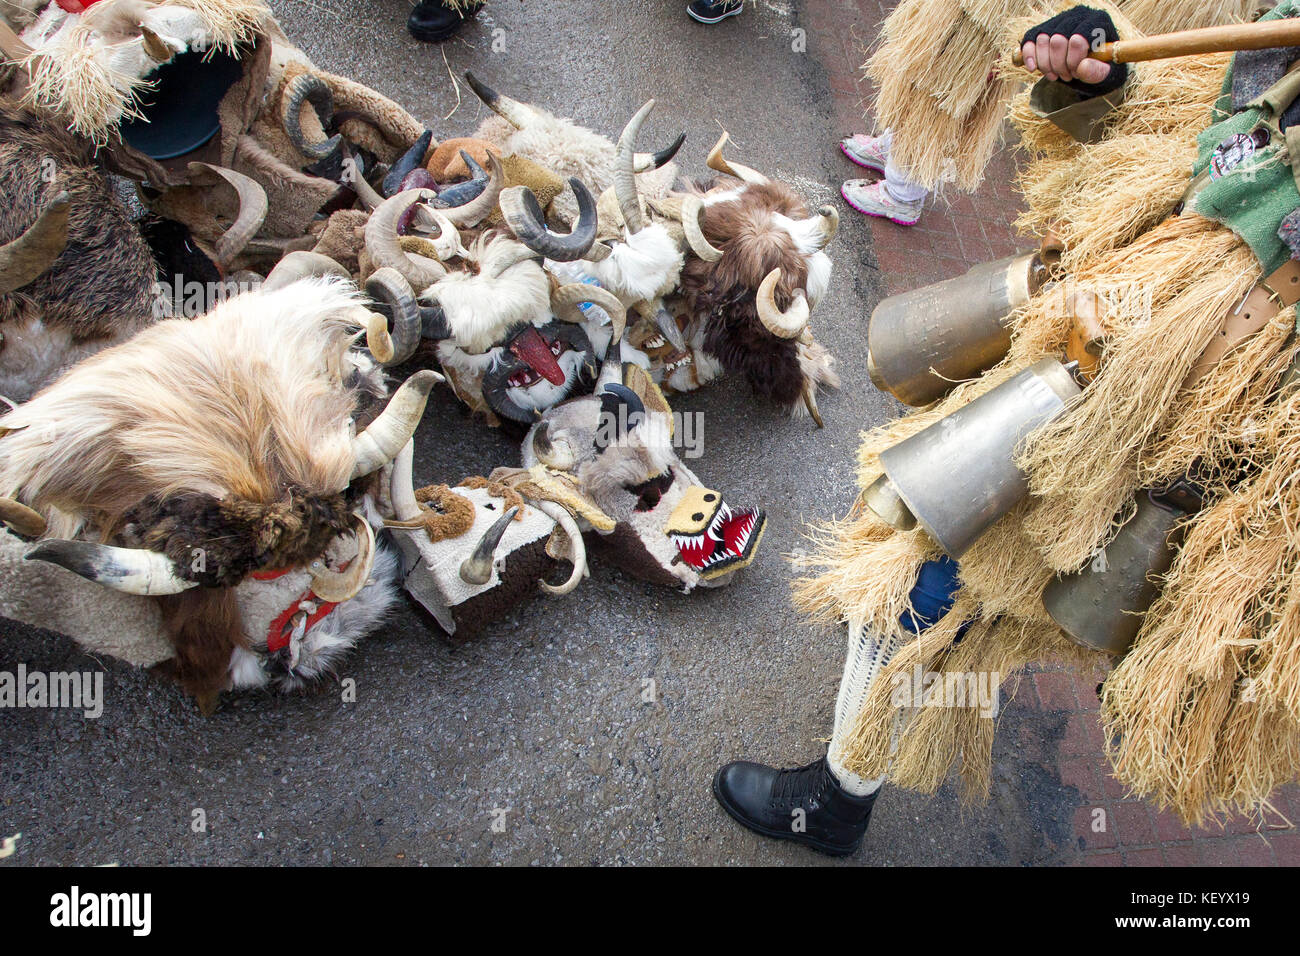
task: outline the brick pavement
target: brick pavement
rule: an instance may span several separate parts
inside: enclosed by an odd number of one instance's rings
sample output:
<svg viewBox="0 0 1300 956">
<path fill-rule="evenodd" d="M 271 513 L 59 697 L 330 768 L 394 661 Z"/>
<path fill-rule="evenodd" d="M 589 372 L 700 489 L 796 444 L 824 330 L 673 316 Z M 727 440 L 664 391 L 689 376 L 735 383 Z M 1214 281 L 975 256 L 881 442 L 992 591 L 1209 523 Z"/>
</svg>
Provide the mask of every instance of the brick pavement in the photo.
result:
<svg viewBox="0 0 1300 956">
<path fill-rule="evenodd" d="M 1061 781 L 1079 793 L 1074 814 L 1079 864 L 1092 866 L 1259 865 L 1300 865 L 1300 791 L 1300 786 L 1287 786 L 1273 795 L 1274 808 L 1259 818 L 1238 818 L 1204 829 L 1189 829 L 1172 813 L 1155 811 L 1144 802 L 1129 796 L 1108 771 L 1095 688 L 1105 672 L 1085 676 L 1045 669 L 1022 680 L 1016 699 L 1021 705 L 1064 714 L 1068 720 L 1055 765 Z M 1021 203 L 1015 185 L 1015 146 L 1008 141 L 992 160 L 983 185 L 973 196 L 951 189 L 930 199 L 919 225 L 908 228 L 879 219 L 870 220 L 874 245 L 885 293 L 893 294 L 961 274 L 970 267 L 1034 245 L 1034 240 L 1015 235 L 1012 225 Z M 802 13 L 809 33 L 809 44 L 827 70 L 838 135 L 868 130 L 869 85 L 859 73 L 880 23 L 895 4 L 876 0 L 805 0 Z M 844 160 L 843 175 L 848 179 L 868 173 Z M 845 206 L 844 215 L 858 215 Z"/>
</svg>

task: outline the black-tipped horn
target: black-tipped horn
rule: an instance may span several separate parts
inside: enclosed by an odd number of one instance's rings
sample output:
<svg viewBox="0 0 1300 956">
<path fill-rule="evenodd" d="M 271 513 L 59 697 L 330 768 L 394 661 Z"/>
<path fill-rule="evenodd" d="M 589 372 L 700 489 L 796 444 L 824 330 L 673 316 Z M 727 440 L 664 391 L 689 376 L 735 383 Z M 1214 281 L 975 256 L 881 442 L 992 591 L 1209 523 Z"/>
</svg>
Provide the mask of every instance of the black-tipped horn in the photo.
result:
<svg viewBox="0 0 1300 956">
<path fill-rule="evenodd" d="M 598 227 L 597 207 L 593 195 L 578 178 L 570 178 L 568 182 L 576 198 L 579 212 L 577 221 L 568 235 L 556 234 L 546 226 L 543 212 L 533 192 L 524 186 L 513 187 L 502 192 L 499 202 L 506 223 L 521 242 L 531 250 L 551 260 L 565 262 L 582 259 L 594 244 Z"/>
<path fill-rule="evenodd" d="M 403 181 L 408 174 L 421 165 L 432 141 L 433 134 L 431 130 L 426 129 L 409 150 L 396 160 L 383 180 L 382 187 L 385 196 L 390 197 L 401 191 Z"/>
<path fill-rule="evenodd" d="M 601 417 L 612 416 L 615 422 L 616 434 L 623 435 L 640 424 L 645 419 L 645 407 L 641 398 L 628 387 L 620 383 L 610 382 L 605 385 L 599 396 L 601 403 Z"/>
<path fill-rule="evenodd" d="M 635 168 L 637 173 L 660 169 L 674 158 L 684 143 L 687 134 L 682 132 L 671 145 L 662 150 L 649 154 L 637 154 Z"/>
<path fill-rule="evenodd" d="M 420 304 L 421 330 L 421 337 L 437 341 L 441 341 L 452 337 L 452 331 L 443 309 L 440 305 L 426 305 Z"/>
<path fill-rule="evenodd" d="M 458 573 L 465 583 L 476 586 L 482 586 L 490 581 L 493 569 L 495 551 L 519 509 L 513 505 L 485 531 L 471 556 L 462 563 Z"/>
</svg>

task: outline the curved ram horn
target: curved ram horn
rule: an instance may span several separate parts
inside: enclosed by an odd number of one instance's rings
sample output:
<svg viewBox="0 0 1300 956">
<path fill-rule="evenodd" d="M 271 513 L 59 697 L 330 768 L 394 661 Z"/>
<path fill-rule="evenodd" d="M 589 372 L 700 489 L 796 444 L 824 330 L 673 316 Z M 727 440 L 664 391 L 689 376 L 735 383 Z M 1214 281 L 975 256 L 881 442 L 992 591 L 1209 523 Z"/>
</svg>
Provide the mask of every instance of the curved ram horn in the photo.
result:
<svg viewBox="0 0 1300 956">
<path fill-rule="evenodd" d="M 373 530 L 367 521 L 359 515 L 353 515 L 358 529 L 356 536 L 358 551 L 345 570 L 341 572 L 330 570 L 326 565 L 323 557 L 319 557 L 308 566 L 311 576 L 311 592 L 326 602 L 338 604 L 354 598 L 367 584 L 375 561 L 376 544 Z"/>
<path fill-rule="evenodd" d="M 0 294 L 6 294 L 21 288 L 36 280 L 50 268 L 66 248 L 68 221 L 70 209 L 70 195 L 62 190 L 51 200 L 32 225 L 16 238 L 0 247 Z"/>
<path fill-rule="evenodd" d="M 44 534 L 47 529 L 47 522 L 45 517 L 33 509 L 10 497 L 0 497 L 0 522 L 16 533 L 25 537 L 34 538 Z"/>
<path fill-rule="evenodd" d="M 383 201 L 370 217 L 365 226 L 365 246 L 375 266 L 379 268 L 393 268 L 406 279 L 414 290 L 421 292 L 446 275 L 446 270 L 438 261 L 421 256 L 411 256 L 401 249 L 397 225 L 410 207 L 437 195 L 431 190 L 406 190 Z"/>
<path fill-rule="evenodd" d="M 336 134 L 319 143 L 307 143 L 302 127 L 302 109 L 307 102 L 314 106 L 323 127 L 327 127 L 333 117 L 334 108 L 332 91 L 320 77 L 304 72 L 291 80 L 281 98 L 280 116 L 282 124 L 294 147 L 313 160 L 323 160 L 340 148 L 343 142 L 341 135 Z"/>
<path fill-rule="evenodd" d="M 704 211 L 704 204 L 698 196 L 689 195 L 683 198 L 681 208 L 683 229 L 690 248 L 697 257 L 706 262 L 718 262 L 723 256 L 723 252 L 712 245 L 704 235 L 700 219 Z"/>
<path fill-rule="evenodd" d="M 655 100 L 647 101 L 627 123 L 617 143 L 614 176 L 614 187 L 628 235 L 638 233 L 644 226 L 635 179 L 635 141 L 641 127 L 655 105 Z"/>
<path fill-rule="evenodd" d="M 143 48 L 147 56 L 156 63 L 161 64 L 171 61 L 174 53 L 156 32 L 141 24 L 140 29 Z"/>
<path fill-rule="evenodd" d="M 204 162 L 192 162 L 188 164 L 191 174 L 196 170 L 205 170 L 219 176 L 233 187 L 239 199 L 239 210 L 235 220 L 216 243 L 215 250 L 218 262 L 223 269 L 227 268 L 261 229 L 269 208 L 267 196 L 262 186 L 250 177 L 228 168 Z"/>
<path fill-rule="evenodd" d="M 462 205 L 442 209 L 449 220 L 458 227 L 476 225 L 489 215 L 495 208 L 505 183 L 505 173 L 499 158 L 490 150 L 487 155 L 490 174 L 490 179 L 485 189 L 477 197 Z"/>
<path fill-rule="evenodd" d="M 531 440 L 531 448 L 539 463 L 549 468 L 559 471 L 571 471 L 576 463 L 576 459 L 568 442 L 564 441 L 561 448 L 550 439 L 548 422 L 541 422 L 534 428 Z"/>
<path fill-rule="evenodd" d="M 585 303 L 596 305 L 602 309 L 609 315 L 614 333 L 613 341 L 621 340 L 626 327 L 626 309 L 622 302 L 612 293 L 602 287 L 584 283 L 568 283 L 554 289 L 551 294 L 551 306 L 553 314 L 562 321 L 577 324 L 587 322 L 587 317 L 578 306 Z"/>
<path fill-rule="evenodd" d="M 560 235 L 550 231 L 545 222 L 543 212 L 533 192 L 525 186 L 512 187 L 502 191 L 499 202 L 506 223 L 520 241 L 531 250 L 553 261 L 566 262 L 582 259 L 592 247 L 597 233 L 598 220 L 596 203 L 590 192 L 578 178 L 570 178 L 568 182 L 577 200 L 579 213 L 576 222 L 568 235 Z"/>
<path fill-rule="evenodd" d="M 333 259 L 323 254 L 300 250 L 286 254 L 273 268 L 261 285 L 263 291 L 276 291 L 305 278 L 335 276 L 351 281 L 351 275 L 346 268 Z"/>
<path fill-rule="evenodd" d="M 775 299 L 776 288 L 781 279 L 782 270 L 778 268 L 773 270 L 763 280 L 757 292 L 756 303 L 758 315 L 764 326 L 770 333 L 779 338 L 790 339 L 798 337 L 807 326 L 810 314 L 810 308 L 803 290 L 797 290 L 789 309 L 783 312 L 778 308 Z"/>
<path fill-rule="evenodd" d="M 834 238 L 838 231 L 840 219 L 838 210 L 830 204 L 819 207 L 813 219 L 819 220 L 819 231 L 811 249 L 802 251 L 819 251 L 825 248 Z"/>
<path fill-rule="evenodd" d="M 686 137 L 686 133 L 681 133 L 669 147 L 654 153 L 636 153 L 634 159 L 634 172 L 641 173 L 661 168 L 673 159 L 684 143 Z"/>
<path fill-rule="evenodd" d="M 766 176 L 747 166 L 737 163 L 732 163 L 723 158 L 723 150 L 729 139 L 729 133 L 724 130 L 722 135 L 708 155 L 707 162 L 708 167 L 715 170 L 735 177 L 746 183 L 757 185 L 762 185 L 771 182 Z"/>
<path fill-rule="evenodd" d="M 39 560 L 59 565 L 94 583 L 125 593 L 146 596 L 173 595 L 197 586 L 197 582 L 186 580 L 179 576 L 171 559 L 160 553 L 147 550 L 118 547 L 93 542 L 61 539 L 50 539 L 38 543 L 24 555 L 24 560 Z"/>
<path fill-rule="evenodd" d="M 385 367 L 400 364 L 411 357 L 417 349 L 421 336 L 422 322 L 420 308 L 410 284 L 395 270 L 381 267 L 366 280 L 365 291 L 373 299 L 387 306 L 391 315 L 392 325 L 391 338 L 384 323 L 389 357 L 385 359 L 371 349 L 372 353 Z M 373 314 L 383 316 L 377 312 Z"/>
<path fill-rule="evenodd" d="M 401 184 L 405 177 L 416 168 L 422 166 L 424 157 L 432 141 L 433 134 L 431 130 L 426 129 L 411 147 L 392 164 L 382 183 L 384 197 L 390 197 L 401 191 Z"/>
<path fill-rule="evenodd" d="M 544 580 L 538 582 L 545 592 L 554 596 L 564 596 L 576 588 L 586 573 L 587 567 L 585 544 L 581 533 L 569 512 L 557 504 L 547 501 L 534 502 L 534 506 L 557 522 L 569 537 L 574 559 L 574 568 L 567 581 L 559 586 L 552 586 Z"/>
<path fill-rule="evenodd" d="M 485 531 L 470 557 L 464 560 L 459 569 L 459 575 L 465 583 L 475 586 L 482 586 L 490 581 L 493 570 L 495 550 L 518 511 L 518 506 L 512 506 Z"/>
<path fill-rule="evenodd" d="M 538 111 L 533 107 L 501 95 L 476 78 L 473 73 L 467 71 L 464 76 L 468 84 L 477 97 L 487 106 L 518 129 L 522 128 L 537 117 Z"/>
<path fill-rule="evenodd" d="M 353 480 L 373 473 L 394 459 L 415 432 L 433 386 L 443 380 L 442 375 L 426 369 L 413 374 L 397 390 L 382 413 L 364 430 L 353 438 L 351 445 L 355 463 L 352 475 Z"/>
</svg>

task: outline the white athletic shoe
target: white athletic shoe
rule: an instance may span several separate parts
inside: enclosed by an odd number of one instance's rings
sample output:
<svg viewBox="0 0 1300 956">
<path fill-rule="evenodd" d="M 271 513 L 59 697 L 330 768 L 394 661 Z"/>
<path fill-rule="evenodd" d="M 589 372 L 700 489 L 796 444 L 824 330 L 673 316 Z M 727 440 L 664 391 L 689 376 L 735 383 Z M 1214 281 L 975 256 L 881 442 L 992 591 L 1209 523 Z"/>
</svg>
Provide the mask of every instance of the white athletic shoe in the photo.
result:
<svg viewBox="0 0 1300 956">
<path fill-rule="evenodd" d="M 865 134 L 856 134 L 841 140 L 840 147 L 843 153 L 853 162 L 861 167 L 883 173 L 886 167 L 888 156 L 881 147 L 881 137 L 872 136 Z"/>
<path fill-rule="evenodd" d="M 886 189 L 884 181 L 872 182 L 860 179 L 846 181 L 842 186 L 841 193 L 846 202 L 854 209 L 866 215 L 885 218 L 901 226 L 915 225 L 919 220 L 924 204 L 923 200 L 905 203 L 894 199 Z"/>
</svg>

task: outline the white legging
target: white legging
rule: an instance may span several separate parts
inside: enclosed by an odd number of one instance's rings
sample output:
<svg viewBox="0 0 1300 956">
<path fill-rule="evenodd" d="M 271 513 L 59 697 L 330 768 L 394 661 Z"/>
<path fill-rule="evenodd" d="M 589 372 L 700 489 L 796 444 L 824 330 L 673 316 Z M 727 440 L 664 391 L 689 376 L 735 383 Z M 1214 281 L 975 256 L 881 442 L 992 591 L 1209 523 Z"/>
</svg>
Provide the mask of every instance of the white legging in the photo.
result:
<svg viewBox="0 0 1300 956">
<path fill-rule="evenodd" d="M 845 742 L 844 738 L 862 708 L 870 688 L 876 677 L 901 645 L 901 640 L 895 635 L 883 637 L 860 622 L 849 622 L 846 660 L 836 704 L 834 726 L 828 753 L 828 762 L 831 770 L 843 788 L 855 795 L 864 796 L 877 790 L 886 778 L 865 779 L 844 769 L 842 762 L 842 748 Z"/>
</svg>

